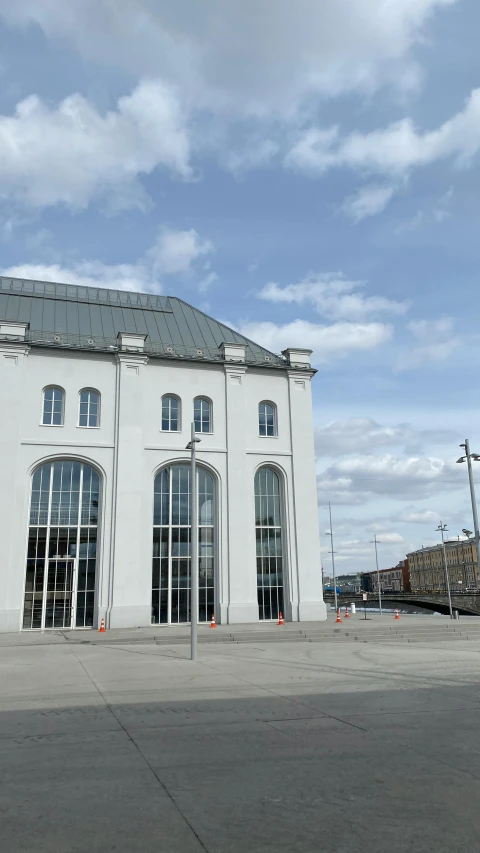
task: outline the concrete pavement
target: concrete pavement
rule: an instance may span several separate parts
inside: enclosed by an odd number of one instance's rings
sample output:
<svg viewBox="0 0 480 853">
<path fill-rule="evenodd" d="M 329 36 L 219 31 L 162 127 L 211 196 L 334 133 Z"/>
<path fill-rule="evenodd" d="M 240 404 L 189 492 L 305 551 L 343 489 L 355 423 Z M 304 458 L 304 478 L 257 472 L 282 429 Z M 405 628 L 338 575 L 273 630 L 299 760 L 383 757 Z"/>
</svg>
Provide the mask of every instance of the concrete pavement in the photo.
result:
<svg viewBox="0 0 480 853">
<path fill-rule="evenodd" d="M 153 642 L 149 631 L 104 635 L 82 633 L 79 639 L 36 635 L 10 635 L 0 646 L 0 853 L 98 853 L 159 853 L 223 853 L 326 850 L 341 853 L 392 853 L 409 850 L 443 853 L 471 853 L 479 848 L 480 708 L 479 677 L 480 639 L 455 640 L 445 619 L 446 635 L 440 641 L 424 638 L 408 644 L 402 636 L 376 641 L 374 633 L 392 620 L 367 622 L 368 643 L 342 641 L 328 633 L 320 642 L 270 641 L 263 625 L 250 643 L 201 645 L 199 663 L 188 661 L 188 645 Z M 422 623 L 433 625 L 434 617 L 404 619 L 404 633 L 418 631 Z"/>
</svg>

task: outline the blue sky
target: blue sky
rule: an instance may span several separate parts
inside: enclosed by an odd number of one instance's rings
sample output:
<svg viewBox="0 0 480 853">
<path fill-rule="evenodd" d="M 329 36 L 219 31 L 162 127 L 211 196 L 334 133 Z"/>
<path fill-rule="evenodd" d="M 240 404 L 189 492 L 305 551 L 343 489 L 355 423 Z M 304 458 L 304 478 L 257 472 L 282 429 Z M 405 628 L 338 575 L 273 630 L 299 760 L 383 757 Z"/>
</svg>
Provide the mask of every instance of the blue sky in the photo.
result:
<svg viewBox="0 0 480 853">
<path fill-rule="evenodd" d="M 276 352 L 289 345 L 311 346 L 318 373 L 313 383 L 321 530 L 328 529 L 326 503 L 333 502 L 338 570 L 353 572 L 374 567 L 371 537 L 378 533 L 382 566 L 394 565 L 410 549 L 436 541 L 435 529 L 441 516 L 454 536 L 472 525 L 465 466 L 455 465 L 459 443 L 468 435 L 474 449 L 480 450 L 478 364 L 480 337 L 476 307 L 479 262 L 480 92 L 478 45 L 480 10 L 473 0 L 265 0 L 129 0 L 117 5 L 104 0 L 15 0 L 0 0 L 0 242 L 4 274 L 175 294 L 227 322 Z"/>
</svg>

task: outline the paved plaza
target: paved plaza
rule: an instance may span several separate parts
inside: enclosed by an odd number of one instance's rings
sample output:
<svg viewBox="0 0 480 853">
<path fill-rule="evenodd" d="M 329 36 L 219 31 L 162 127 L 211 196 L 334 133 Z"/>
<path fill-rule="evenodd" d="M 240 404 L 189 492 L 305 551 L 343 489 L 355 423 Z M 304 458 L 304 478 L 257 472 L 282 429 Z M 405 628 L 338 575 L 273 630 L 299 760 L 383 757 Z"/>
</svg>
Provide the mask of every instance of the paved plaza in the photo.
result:
<svg viewBox="0 0 480 853">
<path fill-rule="evenodd" d="M 219 628 L 213 644 L 203 629 L 197 664 L 188 659 L 187 633 L 159 629 L 128 632 L 2 635 L 0 642 L 0 768 L 0 853 L 197 853 L 284 852 L 389 853 L 403 852 L 472 853 L 480 848 L 480 824 L 480 620 L 452 622 L 441 617 L 404 617 L 393 626 L 393 616 L 372 617 L 365 625 L 359 616 L 336 628 L 331 619 L 312 641 L 300 641 L 289 625 L 280 642 L 272 638 L 273 627 L 243 628 L 244 642 L 228 642 L 228 628 Z"/>
</svg>

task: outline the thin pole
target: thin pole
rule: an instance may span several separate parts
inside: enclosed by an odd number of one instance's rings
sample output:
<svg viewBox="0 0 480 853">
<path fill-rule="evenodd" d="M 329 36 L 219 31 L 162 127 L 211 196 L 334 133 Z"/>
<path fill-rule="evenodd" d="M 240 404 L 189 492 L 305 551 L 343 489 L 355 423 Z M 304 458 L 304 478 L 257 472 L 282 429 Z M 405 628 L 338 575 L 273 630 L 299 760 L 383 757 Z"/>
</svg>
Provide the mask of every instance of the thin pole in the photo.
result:
<svg viewBox="0 0 480 853">
<path fill-rule="evenodd" d="M 475 575 L 475 585 L 478 589 L 479 574 L 480 544 L 480 536 L 478 522 L 477 508 L 471 458 L 469 443 L 469 439 L 465 439 L 465 451 L 467 460 L 469 479 L 474 529 L 477 558 L 477 569 Z"/>
<path fill-rule="evenodd" d="M 197 632 L 198 610 L 198 538 L 197 513 L 197 495 L 196 472 L 196 452 L 195 423 L 192 421 L 191 428 L 191 534 L 191 661 L 197 661 Z"/>
<path fill-rule="evenodd" d="M 375 555 L 376 559 L 377 579 L 378 590 L 379 600 L 379 606 L 380 616 L 383 613 L 382 608 L 382 603 L 381 588 L 379 568 L 378 560 L 377 541 L 377 537 L 375 533 L 374 535 Z"/>
<path fill-rule="evenodd" d="M 336 581 L 335 569 L 334 554 L 334 547 L 333 536 L 332 521 L 331 504 L 329 500 L 329 508 L 330 530 L 331 549 L 332 567 L 333 580 L 334 592 L 334 596 L 335 612 L 338 608 L 337 594 Z"/>
<path fill-rule="evenodd" d="M 438 529 L 441 533 L 444 564 L 445 573 L 449 605 L 450 614 L 450 618 L 453 619 L 453 613 L 451 597 L 449 577 L 448 568 L 444 538 L 444 532 L 446 529 L 446 525 L 442 525 L 441 520 Z"/>
</svg>

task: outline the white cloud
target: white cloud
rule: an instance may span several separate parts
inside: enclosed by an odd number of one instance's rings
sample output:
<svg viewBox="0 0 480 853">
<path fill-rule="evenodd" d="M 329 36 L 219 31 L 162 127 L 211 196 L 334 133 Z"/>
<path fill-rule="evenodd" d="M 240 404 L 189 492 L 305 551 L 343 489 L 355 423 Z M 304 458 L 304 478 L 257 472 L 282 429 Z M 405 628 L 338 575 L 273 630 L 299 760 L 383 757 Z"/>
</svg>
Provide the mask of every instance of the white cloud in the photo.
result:
<svg viewBox="0 0 480 853">
<path fill-rule="evenodd" d="M 335 420 L 323 427 L 317 427 L 315 431 L 316 446 L 318 454 L 322 456 L 334 456 L 351 452 L 360 452 L 387 445 L 397 444 L 405 439 L 407 429 L 406 425 L 401 425 L 390 427 L 381 426 L 372 419 L 368 418 L 350 418 L 343 420 Z"/>
<path fill-rule="evenodd" d="M 227 169 L 235 174 L 240 175 L 245 171 L 265 167 L 271 164 L 276 155 L 279 153 L 280 147 L 279 143 L 267 138 L 263 139 L 258 137 L 248 139 L 242 148 L 238 148 L 229 151 L 223 159 L 224 164 Z"/>
<path fill-rule="evenodd" d="M 290 346 L 296 346 L 313 349 L 313 364 L 323 364 L 337 358 L 342 358 L 354 352 L 368 351 L 379 347 L 391 339 L 393 329 L 389 324 L 375 323 L 338 323 L 328 326 L 298 319 L 283 325 L 267 321 L 263 322 L 248 322 L 240 325 L 239 331 L 268 349 L 278 352 Z"/>
<path fill-rule="evenodd" d="M 378 214 L 383 211 L 395 193 L 395 187 L 383 185 L 372 184 L 361 188 L 356 195 L 350 197 L 345 200 L 341 208 L 344 213 L 356 223 L 360 222 L 364 219 Z"/>
<path fill-rule="evenodd" d="M 160 293 L 162 289 L 161 283 L 152 275 L 149 267 L 140 262 L 133 264 L 106 264 L 97 260 L 82 260 L 69 265 L 32 263 L 15 265 L 3 270 L 2 275 L 30 280 L 49 281 L 92 287 L 102 287 L 120 290 Z"/>
<path fill-rule="evenodd" d="M 373 316 L 388 314 L 402 315 L 408 310 L 409 302 L 398 302 L 379 296 L 366 296 L 358 290 L 364 286 L 364 282 L 347 280 L 341 272 L 311 274 L 300 282 L 282 287 L 275 283 L 269 283 L 257 293 L 257 297 L 264 300 L 278 303 L 313 304 L 320 315 L 329 319 L 361 322 Z"/>
<path fill-rule="evenodd" d="M 108 0 L 59 2 L 55 0 L 0 0 L 0 14 L 12 25 L 38 24 L 50 38 L 68 40 L 89 60 L 123 68 L 135 76 L 158 76 L 175 84 L 189 103 L 236 115 L 295 115 L 312 94 L 331 96 L 350 91 L 372 92 L 380 86 L 392 85 L 402 91 L 418 87 L 421 74 L 412 54 L 414 46 L 424 40 L 426 24 L 440 8 L 451 6 L 457 0 L 345 0 L 341 3 L 336 0 L 264 0 L 260 3 L 231 0 L 203 0 L 200 11 L 197 0 L 179 0 L 175 3 L 156 0 L 128 0 L 115 4 Z"/>
<path fill-rule="evenodd" d="M 391 425 L 380 425 L 373 418 L 360 417 L 354 417 L 346 419 L 336 419 L 323 426 L 317 426 L 315 430 L 315 440 L 318 457 L 343 455 L 353 453 L 359 454 L 375 450 L 382 447 L 393 446 L 398 447 L 408 444 L 409 449 L 415 447 L 419 452 L 424 445 L 431 447 L 437 445 L 454 445 L 458 438 L 457 434 L 450 430 L 443 429 L 417 430 L 407 423 Z"/>
<path fill-rule="evenodd" d="M 426 225 L 442 223 L 451 216 L 450 204 L 453 194 L 453 187 L 450 187 L 433 205 L 430 210 L 418 210 L 414 216 L 399 224 L 395 229 L 395 234 L 401 234 L 405 232 L 412 232 Z"/>
<path fill-rule="evenodd" d="M 411 169 L 453 156 L 458 165 L 467 165 L 480 148 L 480 88 L 472 91 L 463 109 L 435 130 L 422 133 L 417 130 L 409 117 L 392 124 L 385 129 L 378 129 L 368 133 L 354 132 L 342 138 L 338 127 L 323 129 L 313 127 L 301 132 L 296 142 L 287 155 L 285 165 L 315 175 L 320 175 L 331 168 L 346 167 L 371 173 L 379 173 L 400 178 L 408 174 Z"/>
<path fill-rule="evenodd" d="M 438 525 L 440 518 L 439 513 L 431 510 L 425 510 L 423 511 L 416 511 L 404 512 L 397 517 L 398 521 L 406 523 L 421 524 Z"/>
<path fill-rule="evenodd" d="M 201 239 L 198 233 L 193 229 L 183 231 L 164 228 L 160 232 L 155 245 L 148 250 L 147 255 L 151 260 L 155 272 L 166 274 L 191 273 L 192 265 L 198 258 L 209 254 L 214 250 L 211 241 Z"/>
<path fill-rule="evenodd" d="M 377 537 L 377 542 L 380 544 L 392 544 L 403 543 L 404 539 L 402 535 L 398 533 L 394 532 L 388 532 L 386 533 L 380 533 Z"/>
<path fill-rule="evenodd" d="M 442 362 L 448 359 L 462 343 L 460 337 L 454 334 L 454 326 L 452 318 L 442 318 L 434 321 L 429 320 L 413 321 L 408 324 L 408 328 L 419 344 L 408 349 L 397 361 L 397 369 L 402 370 Z"/>
<path fill-rule="evenodd" d="M 92 200 L 104 199 L 115 208 L 144 207 L 148 200 L 139 178 L 159 167 L 183 178 L 191 177 L 189 144 L 185 120 L 177 99 L 171 89 L 159 82 L 144 81 L 135 88 L 132 94 L 119 99 L 115 110 L 102 115 L 80 94 L 71 95 L 52 108 L 34 94 L 18 103 L 12 116 L 0 116 L 0 198 L 11 198 L 37 208 L 60 204 L 76 209 L 86 208 Z"/>
<path fill-rule="evenodd" d="M 69 264 L 51 263 L 31 263 L 12 266 L 3 270 L 3 275 L 31 280 L 61 282 L 86 286 L 159 293 L 164 291 L 160 275 L 196 275 L 199 292 L 205 290 L 205 281 L 211 284 L 217 277 L 213 271 L 205 275 L 198 263 L 206 253 L 213 250 L 213 245 L 208 241 L 202 241 L 196 231 L 177 231 L 161 229 L 156 242 L 148 251 L 133 264 L 106 264 L 98 260 L 80 260 Z"/>
<path fill-rule="evenodd" d="M 374 456 L 369 455 L 346 457 L 337 461 L 323 472 L 317 479 L 319 494 L 324 496 L 324 500 L 330 500 L 340 503 L 363 503 L 367 496 L 374 494 L 403 500 L 414 496 L 418 499 L 436 495 L 441 488 L 441 484 L 446 484 L 450 490 L 464 487 L 464 479 L 460 476 L 455 464 L 436 457 L 399 457 L 388 454 Z"/>
</svg>

